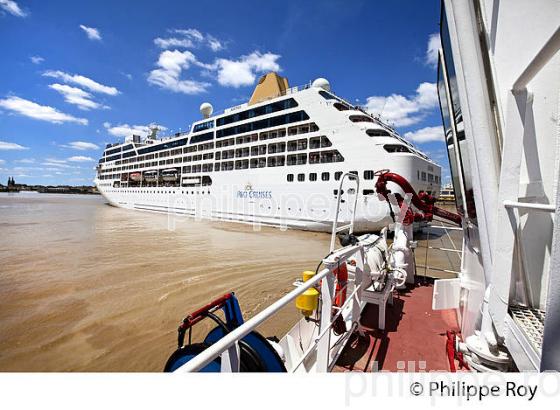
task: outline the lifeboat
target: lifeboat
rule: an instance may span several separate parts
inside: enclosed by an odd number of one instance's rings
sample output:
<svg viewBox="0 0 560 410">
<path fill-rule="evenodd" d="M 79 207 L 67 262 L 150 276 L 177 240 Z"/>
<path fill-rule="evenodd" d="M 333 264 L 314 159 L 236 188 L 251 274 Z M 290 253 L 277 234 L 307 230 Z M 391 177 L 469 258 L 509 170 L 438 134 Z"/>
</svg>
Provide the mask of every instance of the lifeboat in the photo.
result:
<svg viewBox="0 0 560 410">
<path fill-rule="evenodd" d="M 157 182 L 158 180 L 158 172 L 157 170 L 153 170 L 151 171 L 145 171 L 143 175 L 145 181 L 148 182 Z"/>
<path fill-rule="evenodd" d="M 173 182 L 177 181 L 179 176 L 177 170 L 173 168 L 174 169 L 167 169 L 162 171 L 161 174 L 162 180 L 166 182 Z"/>
<path fill-rule="evenodd" d="M 142 180 L 142 173 L 140 172 L 132 172 L 134 173 L 130 173 L 130 177 L 129 175 L 130 181 L 137 182 L 141 182 Z"/>
</svg>

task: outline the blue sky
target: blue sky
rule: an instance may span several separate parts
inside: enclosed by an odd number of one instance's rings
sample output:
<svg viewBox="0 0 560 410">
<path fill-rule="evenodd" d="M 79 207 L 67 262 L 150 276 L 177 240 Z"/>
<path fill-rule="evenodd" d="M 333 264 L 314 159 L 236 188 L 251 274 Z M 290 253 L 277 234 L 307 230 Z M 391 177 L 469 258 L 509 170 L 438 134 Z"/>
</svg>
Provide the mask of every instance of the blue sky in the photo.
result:
<svg viewBox="0 0 560 410">
<path fill-rule="evenodd" d="M 342 0 L 266 2 L 258 1 L 216 1 L 212 2 L 160 1 L 126 1 L 0 0 L 0 49 L 2 53 L 0 72 L 0 182 L 5 184 L 9 175 L 19 182 L 47 184 L 92 184 L 93 168 L 105 144 L 122 138 L 130 132 L 143 133 L 149 124 L 155 123 L 171 132 L 187 129 L 189 124 L 200 118 L 199 105 L 207 100 L 218 110 L 245 102 L 251 94 L 256 80 L 262 73 L 275 70 L 288 77 L 291 85 L 302 85 L 318 77 L 328 78 L 335 93 L 380 115 L 444 167 L 444 182 L 449 173 L 443 141 L 436 91 L 435 53 L 439 19 L 439 0 L 413 1 L 362 1 Z"/>
</svg>

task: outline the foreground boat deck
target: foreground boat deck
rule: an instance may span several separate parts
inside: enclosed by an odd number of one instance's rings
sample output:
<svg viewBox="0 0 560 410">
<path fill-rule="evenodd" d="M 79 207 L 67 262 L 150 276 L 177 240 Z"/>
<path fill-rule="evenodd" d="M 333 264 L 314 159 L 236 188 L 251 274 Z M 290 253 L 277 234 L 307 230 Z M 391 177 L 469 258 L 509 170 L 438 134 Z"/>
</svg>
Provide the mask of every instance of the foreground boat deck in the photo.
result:
<svg viewBox="0 0 560 410">
<path fill-rule="evenodd" d="M 365 337 L 355 332 L 351 337 L 332 371 L 338 372 L 351 371 L 365 372 L 380 371 L 397 371 L 418 372 L 435 370 L 450 371 L 446 351 L 446 330 L 459 331 L 455 310 L 435 311 L 431 310 L 433 283 L 432 279 L 419 278 L 417 284 L 395 293 L 393 306 L 387 306 L 385 331 L 378 330 L 378 309 L 376 305 L 368 304 L 363 311 L 361 324 L 365 333 Z"/>
</svg>

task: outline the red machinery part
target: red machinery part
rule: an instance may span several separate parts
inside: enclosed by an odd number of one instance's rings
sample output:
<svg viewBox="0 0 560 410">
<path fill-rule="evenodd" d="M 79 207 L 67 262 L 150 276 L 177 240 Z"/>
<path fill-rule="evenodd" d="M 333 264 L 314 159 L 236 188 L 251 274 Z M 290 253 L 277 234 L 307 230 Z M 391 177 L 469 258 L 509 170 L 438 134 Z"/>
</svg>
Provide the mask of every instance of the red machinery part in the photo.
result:
<svg viewBox="0 0 560 410">
<path fill-rule="evenodd" d="M 228 293 L 218 298 L 206 305 L 200 308 L 189 315 L 185 318 L 180 326 L 183 329 L 187 329 L 191 327 L 200 321 L 205 318 L 205 313 L 221 308 L 225 305 L 226 301 L 232 297 L 232 293 Z"/>
<path fill-rule="evenodd" d="M 455 332 L 447 330 L 446 334 L 447 338 L 446 344 L 446 348 L 450 369 L 451 372 L 456 372 L 455 359 L 459 362 L 459 369 L 463 369 L 470 370 L 470 368 L 465 361 L 462 353 L 456 350 L 456 340 L 457 336 Z"/>
<path fill-rule="evenodd" d="M 404 221 L 405 225 L 413 222 L 422 220 L 431 221 L 435 215 L 455 223 L 460 226 L 462 219 L 460 215 L 447 211 L 434 205 L 436 198 L 429 194 L 422 191 L 417 194 L 415 190 L 405 178 L 398 174 L 390 172 L 387 170 L 382 170 L 375 173 L 378 178 L 375 186 L 377 193 L 381 195 L 389 202 L 389 195 L 391 192 L 387 187 L 387 182 L 392 182 L 399 186 L 406 194 L 412 194 L 412 205 L 423 213 L 413 212 L 409 207 Z M 404 199 L 399 193 L 394 194 L 400 207 Z"/>
</svg>

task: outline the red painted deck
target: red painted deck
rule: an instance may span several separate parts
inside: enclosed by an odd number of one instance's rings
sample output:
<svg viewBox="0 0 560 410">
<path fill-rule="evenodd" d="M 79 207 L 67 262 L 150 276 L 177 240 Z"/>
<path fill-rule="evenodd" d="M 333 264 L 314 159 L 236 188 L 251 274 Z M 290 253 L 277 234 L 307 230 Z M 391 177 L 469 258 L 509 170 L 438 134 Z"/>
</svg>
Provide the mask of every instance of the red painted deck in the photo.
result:
<svg viewBox="0 0 560 410">
<path fill-rule="evenodd" d="M 414 372 L 436 370 L 450 371 L 446 351 L 446 331 L 451 330 L 459 332 L 455 311 L 433 311 L 431 307 L 433 283 L 429 280 L 419 279 L 419 283 L 395 294 L 393 306 L 388 305 L 386 312 L 386 324 L 384 332 L 377 329 L 378 319 L 378 306 L 369 304 L 364 310 L 361 323 L 366 334 L 364 338 L 356 332 L 351 337 L 338 360 L 334 370 L 339 372 L 348 371 L 401 371 Z"/>
</svg>

